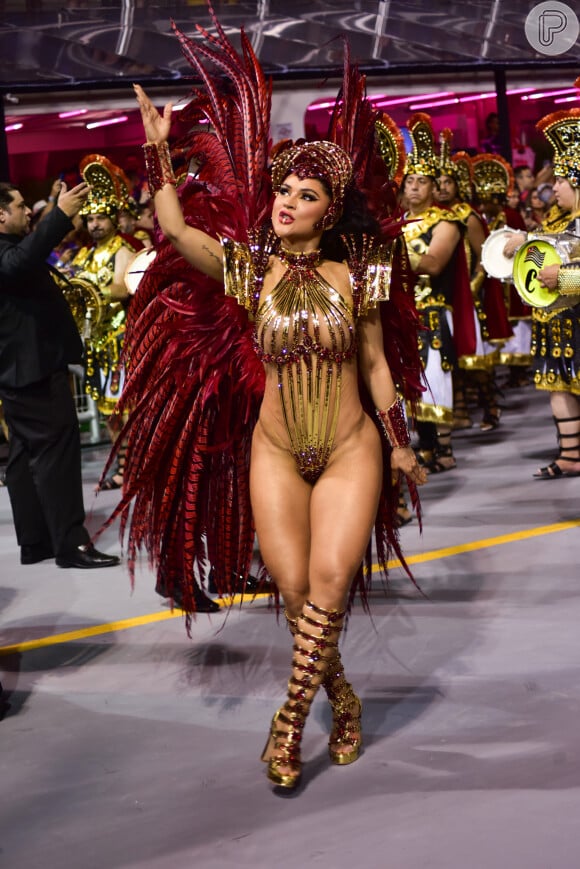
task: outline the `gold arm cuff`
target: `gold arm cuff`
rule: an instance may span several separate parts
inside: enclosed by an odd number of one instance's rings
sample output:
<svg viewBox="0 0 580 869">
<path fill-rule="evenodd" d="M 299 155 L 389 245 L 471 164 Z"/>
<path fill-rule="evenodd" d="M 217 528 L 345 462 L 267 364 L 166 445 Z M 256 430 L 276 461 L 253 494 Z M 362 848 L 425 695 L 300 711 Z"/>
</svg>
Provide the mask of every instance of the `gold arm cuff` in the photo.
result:
<svg viewBox="0 0 580 869">
<path fill-rule="evenodd" d="M 558 293 L 563 296 L 580 294 L 580 263 L 572 263 L 560 266 L 558 271 L 557 286 Z"/>
<path fill-rule="evenodd" d="M 166 183 L 176 187 L 177 181 L 173 171 L 169 146 L 167 141 L 159 143 L 147 143 L 143 145 L 143 149 L 150 193 L 153 197 Z"/>
</svg>

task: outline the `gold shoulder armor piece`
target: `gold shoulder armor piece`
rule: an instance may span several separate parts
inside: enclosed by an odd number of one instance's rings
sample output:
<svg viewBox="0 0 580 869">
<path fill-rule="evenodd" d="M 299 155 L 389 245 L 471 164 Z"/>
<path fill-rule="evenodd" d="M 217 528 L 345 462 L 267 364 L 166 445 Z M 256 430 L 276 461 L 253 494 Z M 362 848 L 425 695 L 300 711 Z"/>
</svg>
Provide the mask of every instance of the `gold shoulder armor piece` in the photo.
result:
<svg viewBox="0 0 580 869">
<path fill-rule="evenodd" d="M 256 287 L 254 264 L 249 246 L 223 237 L 221 241 L 224 254 L 224 283 L 226 295 L 236 298 L 237 302 L 248 310 L 252 312 Z"/>
<path fill-rule="evenodd" d="M 362 316 L 376 306 L 378 302 L 389 300 L 392 267 L 393 243 L 388 243 L 372 248 L 369 252 L 363 282 L 359 312 Z"/>
</svg>

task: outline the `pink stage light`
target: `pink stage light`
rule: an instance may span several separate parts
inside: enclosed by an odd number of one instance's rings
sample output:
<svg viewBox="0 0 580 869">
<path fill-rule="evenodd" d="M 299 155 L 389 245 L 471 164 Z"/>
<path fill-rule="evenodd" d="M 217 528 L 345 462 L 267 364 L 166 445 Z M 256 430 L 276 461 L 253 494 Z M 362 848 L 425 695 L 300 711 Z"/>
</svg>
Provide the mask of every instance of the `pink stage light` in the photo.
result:
<svg viewBox="0 0 580 869">
<path fill-rule="evenodd" d="M 69 118 L 86 114 L 88 110 L 86 109 L 77 109 L 75 110 L 66 111 L 58 113 L 58 117 L 61 119 Z"/>
<path fill-rule="evenodd" d="M 570 96 L 557 99 L 552 100 L 556 104 L 566 103 L 571 102 L 578 100 L 578 94 L 575 94 Z"/>
<path fill-rule="evenodd" d="M 408 107 L 412 110 L 416 110 L 441 106 L 478 101 L 488 99 L 495 99 L 498 94 L 494 91 L 475 94 L 471 94 L 464 96 L 453 95 L 450 99 L 433 101 L 433 102 L 414 102 Z M 525 88 L 515 89 L 507 91 L 507 95 L 513 95 L 523 93 L 528 93 L 534 90 L 531 86 Z"/>
<path fill-rule="evenodd" d="M 91 122 L 86 124 L 86 129 L 94 129 L 100 127 L 112 125 L 117 124 L 124 122 L 128 120 L 128 116 L 125 115 L 100 121 Z"/>
<path fill-rule="evenodd" d="M 446 91 L 442 92 L 429 93 L 413 96 L 398 97 L 391 98 L 384 95 L 370 96 L 369 100 L 376 108 L 409 103 L 415 100 L 434 99 L 441 97 L 450 96 L 451 92 Z M 314 104 L 308 107 L 307 111 L 314 111 L 324 109 L 332 109 L 335 104 L 335 100 L 331 100 Z"/>
<path fill-rule="evenodd" d="M 458 104 L 460 101 L 458 97 L 454 97 L 449 99 L 435 101 L 422 103 L 413 103 L 409 105 L 409 110 L 413 111 L 418 110 L 435 107 L 449 105 Z"/>
<path fill-rule="evenodd" d="M 524 93 L 528 93 L 535 91 L 535 87 L 524 87 L 526 88 L 511 89 L 506 91 L 507 95 L 515 95 Z"/>
<path fill-rule="evenodd" d="M 23 125 L 22 123 L 15 123 L 4 127 L 5 128 L 5 132 L 9 132 L 16 131 L 22 129 Z"/>
<path fill-rule="evenodd" d="M 417 100 L 431 100 L 443 97 L 447 97 L 451 96 L 452 92 L 436 92 L 433 93 L 401 98 L 383 98 L 379 96 L 371 98 L 370 99 L 374 104 L 375 108 L 385 107 L 394 105 L 409 104 Z"/>
<path fill-rule="evenodd" d="M 566 89 L 562 89 L 544 92 L 536 92 L 532 94 L 526 95 L 522 97 L 522 100 L 532 100 L 554 96 L 561 96 L 578 92 L 576 88 L 568 88 Z"/>
<path fill-rule="evenodd" d="M 474 95 L 470 95 L 463 97 L 459 98 L 459 102 L 462 103 L 493 98 L 494 100 L 497 95 L 495 92 L 487 92 Z"/>
</svg>

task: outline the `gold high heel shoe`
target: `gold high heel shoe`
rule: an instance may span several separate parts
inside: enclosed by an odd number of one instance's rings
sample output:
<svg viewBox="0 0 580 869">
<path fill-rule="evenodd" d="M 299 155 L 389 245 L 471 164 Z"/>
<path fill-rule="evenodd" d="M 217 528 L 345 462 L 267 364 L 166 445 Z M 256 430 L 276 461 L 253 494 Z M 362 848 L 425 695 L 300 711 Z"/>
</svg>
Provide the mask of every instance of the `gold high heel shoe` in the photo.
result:
<svg viewBox="0 0 580 869">
<path fill-rule="evenodd" d="M 266 744 L 261 758 L 268 763 L 267 777 L 276 785 L 287 788 L 295 788 L 300 781 L 302 768 L 300 750 L 303 730 L 312 702 L 334 656 L 344 617 L 344 612 L 326 610 L 307 600 L 295 624 L 292 666 L 292 674 L 288 684 L 287 700 L 274 716 Z"/>
<path fill-rule="evenodd" d="M 332 709 L 333 719 L 333 726 L 329 741 L 329 753 L 332 763 L 339 765 L 346 765 L 352 763 L 358 759 L 362 742 L 361 720 L 362 714 L 362 703 L 345 677 L 339 655 L 329 670 L 325 679 L 325 686 Z M 346 750 L 340 750 L 347 747 L 351 747 Z"/>
<path fill-rule="evenodd" d="M 295 713 L 290 717 L 283 707 L 275 713 L 272 720 L 269 735 L 261 757 L 262 761 L 268 763 L 267 777 L 278 786 L 291 789 L 297 786 L 301 777 L 300 742 L 306 717 Z M 286 725 L 286 729 L 282 729 L 277 726 L 279 721 Z"/>
</svg>

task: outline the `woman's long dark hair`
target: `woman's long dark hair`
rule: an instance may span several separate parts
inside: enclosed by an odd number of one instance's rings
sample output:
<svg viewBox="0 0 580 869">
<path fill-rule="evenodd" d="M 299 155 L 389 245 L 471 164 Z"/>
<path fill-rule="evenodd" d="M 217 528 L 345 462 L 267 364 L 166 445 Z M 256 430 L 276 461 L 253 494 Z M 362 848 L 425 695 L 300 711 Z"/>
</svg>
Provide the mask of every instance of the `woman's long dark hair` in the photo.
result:
<svg viewBox="0 0 580 869">
<path fill-rule="evenodd" d="M 379 223 L 369 210 L 366 197 L 356 186 L 349 186 L 345 191 L 342 215 L 336 225 L 324 232 L 321 241 L 321 250 L 324 258 L 340 262 L 346 258 L 348 253 L 341 236 L 360 236 L 364 234 L 372 236 L 380 237 L 381 232 Z"/>
</svg>

